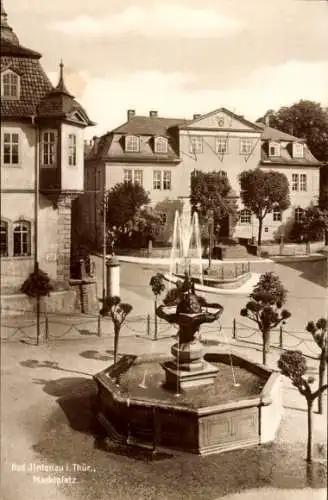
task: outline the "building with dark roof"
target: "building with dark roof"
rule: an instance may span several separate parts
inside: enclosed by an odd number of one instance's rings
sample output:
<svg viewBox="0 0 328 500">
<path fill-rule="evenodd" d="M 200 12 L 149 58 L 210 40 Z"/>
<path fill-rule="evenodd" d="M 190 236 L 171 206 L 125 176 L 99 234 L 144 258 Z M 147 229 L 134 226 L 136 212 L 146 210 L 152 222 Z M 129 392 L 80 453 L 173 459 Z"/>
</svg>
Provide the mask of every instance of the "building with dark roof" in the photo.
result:
<svg viewBox="0 0 328 500">
<path fill-rule="evenodd" d="M 287 176 L 290 186 L 291 207 L 282 214 L 277 211 L 267 216 L 264 222 L 263 240 L 275 239 L 284 223 L 301 217 L 302 210 L 312 202 L 317 203 L 319 192 L 319 171 L 321 164 L 312 154 L 304 140 L 282 132 L 262 123 L 253 123 L 243 117 L 224 108 L 220 108 L 204 115 L 197 114 L 190 119 L 159 117 L 157 111 L 150 111 L 148 116 L 139 116 L 132 110 L 128 110 L 126 122 L 99 138 L 95 138 L 87 150 L 85 166 L 86 189 L 99 191 L 99 195 L 90 196 L 88 211 L 91 217 L 88 231 L 100 247 L 102 239 L 101 224 L 96 206 L 100 206 L 104 191 L 125 180 L 141 183 L 151 198 L 151 206 L 160 213 L 164 226 L 159 229 L 158 238 L 166 239 L 172 232 L 173 214 L 169 207 L 177 207 L 177 199 L 181 202 L 187 201 L 190 193 L 190 177 L 195 170 L 210 172 L 222 170 L 228 176 L 232 189 L 232 196 L 235 196 L 240 208 L 240 219 L 232 234 L 231 222 L 228 217 L 221 225 L 220 232 L 222 237 L 233 236 L 244 239 L 251 239 L 257 235 L 257 221 L 253 215 L 242 206 L 239 195 L 240 189 L 238 177 L 243 170 L 258 167 L 282 172 Z M 184 203 L 185 209 L 190 204 Z"/>
<path fill-rule="evenodd" d="M 82 192 L 84 183 L 84 129 L 92 124 L 86 112 L 65 87 L 63 66 L 61 62 L 58 86 L 54 87 L 40 64 L 41 54 L 22 45 L 10 24 L 1 0 L 1 275 L 2 293 L 18 290 L 25 279 L 37 263 L 50 277 L 58 282 L 68 282 L 70 274 L 71 232 L 71 213 L 72 201 Z"/>
</svg>

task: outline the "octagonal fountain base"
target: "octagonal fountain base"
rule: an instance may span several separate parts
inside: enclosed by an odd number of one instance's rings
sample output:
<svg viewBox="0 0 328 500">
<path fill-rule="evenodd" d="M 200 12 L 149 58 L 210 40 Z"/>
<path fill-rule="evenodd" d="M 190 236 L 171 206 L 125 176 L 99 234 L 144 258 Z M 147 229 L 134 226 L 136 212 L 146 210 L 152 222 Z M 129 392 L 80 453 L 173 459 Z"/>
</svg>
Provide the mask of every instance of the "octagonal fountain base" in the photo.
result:
<svg viewBox="0 0 328 500">
<path fill-rule="evenodd" d="M 204 356 L 204 361 L 214 366 L 217 371 L 213 376 L 214 383 L 198 387 L 187 387 L 178 394 L 166 384 L 165 373 L 161 365 L 171 361 L 165 356 L 150 357 L 124 356 L 116 363 L 98 374 L 94 377 L 98 387 L 96 414 L 98 419 L 107 432 L 110 438 L 121 443 L 167 449 L 176 449 L 203 455 L 256 445 L 272 441 L 279 426 L 282 414 L 281 385 L 280 374 L 240 356 L 223 353 L 211 353 Z M 234 383 L 230 366 L 231 359 L 234 367 L 234 374 L 238 384 Z"/>
</svg>

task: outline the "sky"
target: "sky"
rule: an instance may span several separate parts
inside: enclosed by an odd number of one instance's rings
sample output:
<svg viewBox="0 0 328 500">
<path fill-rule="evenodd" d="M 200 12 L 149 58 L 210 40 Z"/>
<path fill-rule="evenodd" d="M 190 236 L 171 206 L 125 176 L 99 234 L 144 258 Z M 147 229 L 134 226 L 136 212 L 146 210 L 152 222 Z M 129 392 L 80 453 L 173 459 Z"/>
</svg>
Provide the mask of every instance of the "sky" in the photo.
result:
<svg viewBox="0 0 328 500">
<path fill-rule="evenodd" d="M 3 0 L 9 22 L 18 36 L 21 44 L 43 53 L 42 64 L 53 83 L 57 83 L 60 58 L 64 61 L 66 85 L 97 125 L 88 129 L 87 136 L 101 135 L 125 122 L 127 109 L 134 109 L 138 115 L 148 115 L 149 110 L 157 110 L 159 116 L 190 119 L 195 114 L 204 114 L 221 107 L 225 107 L 254 121 L 268 110 L 290 105 L 302 99 L 310 99 L 328 106 L 328 0 L 88 0 Z"/>
</svg>

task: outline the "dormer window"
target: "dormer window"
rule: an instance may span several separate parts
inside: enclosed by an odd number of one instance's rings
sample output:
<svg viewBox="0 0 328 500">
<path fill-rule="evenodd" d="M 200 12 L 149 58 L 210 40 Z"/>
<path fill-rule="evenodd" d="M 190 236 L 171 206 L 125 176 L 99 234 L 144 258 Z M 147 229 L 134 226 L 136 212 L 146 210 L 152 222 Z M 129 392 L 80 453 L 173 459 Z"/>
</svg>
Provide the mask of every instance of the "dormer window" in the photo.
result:
<svg viewBox="0 0 328 500">
<path fill-rule="evenodd" d="M 300 143 L 293 143 L 293 158 L 303 158 L 304 156 L 304 144 Z"/>
<path fill-rule="evenodd" d="M 157 137 L 156 136 L 154 146 L 155 144 L 155 153 L 167 153 L 168 147 L 168 142 L 166 138 L 162 137 Z"/>
<path fill-rule="evenodd" d="M 20 96 L 20 77 L 16 73 L 11 70 L 7 70 L 1 74 L 1 96 L 3 99 L 18 100 Z"/>
<path fill-rule="evenodd" d="M 140 150 L 140 140 L 138 136 L 132 135 L 127 135 L 125 138 L 125 151 L 128 152 L 139 152 Z"/>
<path fill-rule="evenodd" d="M 272 157 L 277 157 L 281 155 L 281 147 L 279 143 L 274 142 L 270 142 L 269 145 L 269 156 Z"/>
</svg>

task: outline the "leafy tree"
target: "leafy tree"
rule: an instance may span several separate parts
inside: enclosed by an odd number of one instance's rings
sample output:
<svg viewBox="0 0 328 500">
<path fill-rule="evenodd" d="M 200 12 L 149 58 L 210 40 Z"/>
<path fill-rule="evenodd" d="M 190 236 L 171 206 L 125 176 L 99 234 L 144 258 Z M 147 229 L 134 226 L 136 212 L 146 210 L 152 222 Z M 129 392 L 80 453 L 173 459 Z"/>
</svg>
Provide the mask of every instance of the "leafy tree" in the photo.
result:
<svg viewBox="0 0 328 500">
<path fill-rule="evenodd" d="M 323 108 L 320 103 L 308 100 L 302 100 L 288 107 L 281 107 L 278 111 L 274 112 L 270 111 L 270 126 L 300 138 L 306 139 L 307 145 L 314 156 L 321 161 L 328 161 L 328 108 Z M 263 121 L 262 117 L 259 121 Z"/>
<path fill-rule="evenodd" d="M 235 195 L 232 191 L 226 172 L 222 171 L 204 172 L 196 170 L 191 177 L 191 192 L 190 201 L 193 211 L 197 210 L 200 216 L 200 222 L 202 225 L 206 221 L 208 210 L 213 210 L 214 222 L 214 227 L 218 228 L 224 218 L 230 213 L 232 225 L 235 225 L 238 219 L 238 209 Z"/>
<path fill-rule="evenodd" d="M 278 366 L 282 373 L 284 375 L 290 379 L 292 383 L 306 399 L 307 405 L 307 419 L 308 427 L 307 450 L 307 454 L 306 458 L 307 462 L 312 462 L 312 409 L 314 400 L 328 388 L 327 384 L 323 385 L 314 392 L 311 391 L 310 384 L 314 382 L 313 377 L 310 377 L 306 380 L 304 376 L 307 370 L 307 366 L 306 359 L 302 353 L 303 352 L 290 350 L 282 353 L 278 362 Z"/>
<path fill-rule="evenodd" d="M 323 385 L 326 368 L 328 361 L 328 351 L 327 328 L 328 324 L 326 318 L 321 318 L 315 323 L 312 321 L 308 322 L 306 329 L 312 336 L 321 351 L 319 357 L 319 390 Z M 322 414 L 323 410 L 322 406 L 322 391 L 318 397 L 318 413 Z"/>
<path fill-rule="evenodd" d="M 107 227 L 113 227 L 122 228 L 131 223 L 138 212 L 142 207 L 150 202 L 150 199 L 145 190 L 140 184 L 129 182 L 117 183 L 108 193 L 106 202 L 107 206 Z"/>
<path fill-rule="evenodd" d="M 290 206 L 289 191 L 289 186 L 287 178 L 284 174 L 273 171 L 265 171 L 258 169 L 245 170 L 239 175 L 239 179 L 241 188 L 241 198 L 245 207 L 251 211 L 255 215 L 259 222 L 258 237 L 258 246 L 261 246 L 263 222 L 264 218 L 276 208 L 281 210 L 285 210 Z"/>
<path fill-rule="evenodd" d="M 29 297 L 36 298 L 36 305 L 37 327 L 37 345 L 39 344 L 40 334 L 40 312 L 41 298 L 50 295 L 50 293 L 54 288 L 47 273 L 38 268 L 40 267 L 36 263 L 34 270 L 28 277 L 24 282 L 21 287 L 21 291 Z"/>
<path fill-rule="evenodd" d="M 158 321 L 156 312 L 157 308 L 157 303 L 158 297 L 165 289 L 164 278 L 163 274 L 159 273 L 156 273 L 155 275 L 151 277 L 150 281 L 150 285 L 153 293 L 155 297 L 154 304 L 155 320 L 154 318 L 155 324 L 155 331 L 154 336 L 155 340 L 157 340 L 158 328 Z"/>
<path fill-rule="evenodd" d="M 246 305 L 240 312 L 241 316 L 248 318 L 256 323 L 262 335 L 263 342 L 262 355 L 263 364 L 267 363 L 267 354 L 270 348 L 270 344 L 271 330 L 290 317 L 291 313 L 287 310 L 282 308 L 286 300 L 287 291 L 282 284 L 278 276 L 271 272 L 268 272 L 261 275 L 258 284 L 254 287 L 253 291 L 250 295 L 251 300 Z"/>
<path fill-rule="evenodd" d="M 317 206 L 311 205 L 305 209 L 302 215 L 301 220 L 297 224 L 298 236 L 302 239 L 308 242 L 321 240 L 325 232 L 328 231 L 328 210 L 322 210 Z"/>
<path fill-rule="evenodd" d="M 118 349 L 119 336 L 121 328 L 127 316 L 133 309 L 132 305 L 126 303 L 122 303 L 120 297 L 116 296 L 111 297 L 106 297 L 103 301 L 103 307 L 100 314 L 107 316 L 108 315 L 110 316 L 114 326 L 114 363 L 118 362 L 117 361 Z"/>
</svg>

